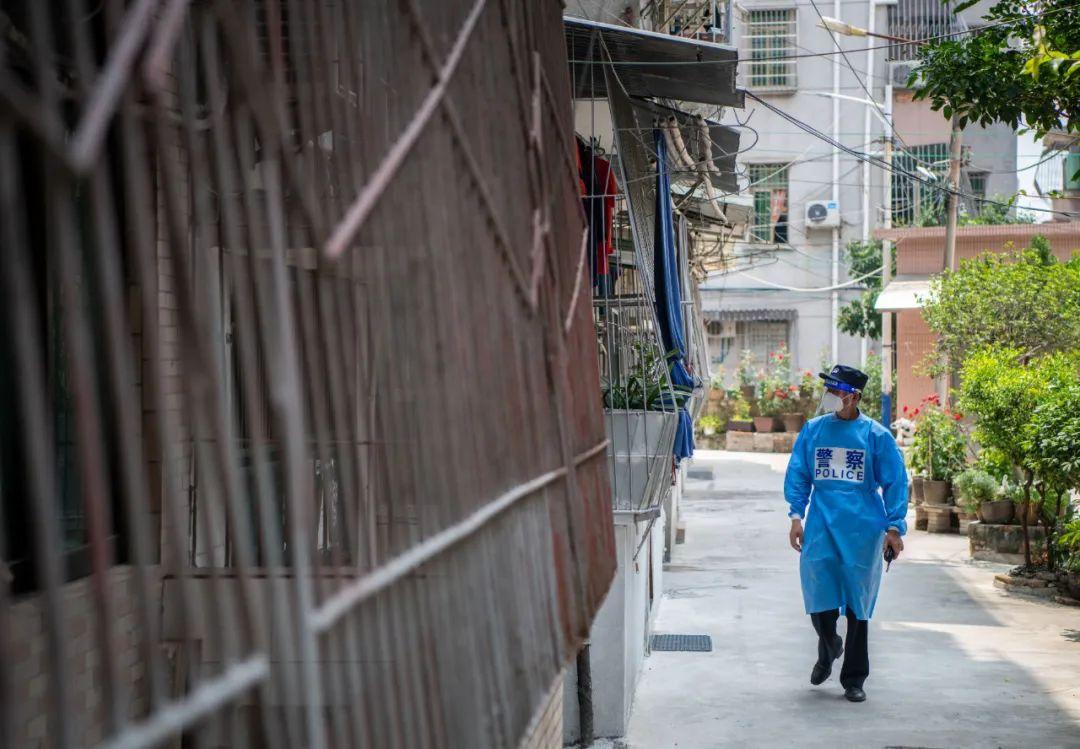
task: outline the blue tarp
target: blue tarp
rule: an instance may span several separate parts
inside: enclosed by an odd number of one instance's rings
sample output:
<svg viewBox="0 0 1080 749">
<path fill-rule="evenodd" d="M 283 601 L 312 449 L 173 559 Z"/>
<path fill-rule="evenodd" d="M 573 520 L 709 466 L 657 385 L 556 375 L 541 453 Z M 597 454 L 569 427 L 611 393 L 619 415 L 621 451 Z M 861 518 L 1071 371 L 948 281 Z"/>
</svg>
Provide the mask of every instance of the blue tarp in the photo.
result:
<svg viewBox="0 0 1080 749">
<path fill-rule="evenodd" d="M 676 255 L 669 179 L 666 157 L 666 141 L 660 129 L 653 129 L 653 138 L 658 163 L 654 239 L 654 276 L 656 309 L 663 345 L 666 352 L 673 352 L 669 360 L 672 384 L 678 387 L 694 388 L 696 383 L 685 367 L 686 346 L 683 333 L 680 280 Z M 678 429 L 673 450 L 676 460 L 692 455 L 694 447 L 692 420 L 685 408 L 680 408 Z"/>
</svg>

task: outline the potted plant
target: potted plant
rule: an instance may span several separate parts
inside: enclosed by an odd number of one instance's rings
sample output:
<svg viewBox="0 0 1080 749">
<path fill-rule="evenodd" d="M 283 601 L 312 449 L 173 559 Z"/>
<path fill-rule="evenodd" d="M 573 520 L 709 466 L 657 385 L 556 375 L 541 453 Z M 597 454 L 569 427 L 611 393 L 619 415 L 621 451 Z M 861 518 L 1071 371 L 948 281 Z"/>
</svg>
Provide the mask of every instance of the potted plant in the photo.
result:
<svg viewBox="0 0 1080 749">
<path fill-rule="evenodd" d="M 926 477 L 923 484 L 924 503 L 931 505 L 950 504 L 950 480 L 965 467 L 965 442 L 959 423 L 961 416 L 941 407 L 938 396 L 934 395 L 925 399 L 916 413 L 917 420 L 913 439 L 912 454 L 915 462 L 926 467 Z"/>
<path fill-rule="evenodd" d="M 705 415 L 698 421 L 701 431 L 701 433 L 706 436 L 712 436 L 716 434 L 722 426 L 721 420 L 718 416 L 710 415 Z"/>
<path fill-rule="evenodd" d="M 1016 506 L 1013 497 L 1015 492 L 1006 484 L 1004 483 L 996 488 L 993 498 L 982 503 L 979 508 L 979 518 L 981 522 L 988 524 L 1010 524 L 1013 520 Z M 1022 502 L 1022 492 L 1016 495 Z"/>
<path fill-rule="evenodd" d="M 956 475 L 953 480 L 953 485 L 959 499 L 959 504 L 962 511 L 960 521 L 975 519 L 984 503 L 993 502 L 998 488 L 997 483 L 991 475 L 977 468 L 968 468 Z"/>
<path fill-rule="evenodd" d="M 759 407 L 762 415 L 752 417 L 755 431 L 760 432 L 771 432 L 776 431 L 779 412 L 779 407 L 772 397 L 767 397 L 759 401 Z"/>
<path fill-rule="evenodd" d="M 736 375 L 742 397 L 748 404 L 754 401 L 756 394 L 756 386 L 754 360 L 753 350 L 745 349 L 740 354 L 739 364 L 736 370 Z"/>
<path fill-rule="evenodd" d="M 924 502 L 924 482 L 925 478 L 922 473 L 914 473 L 912 476 L 912 485 L 911 490 L 912 498 L 916 505 L 922 505 Z"/>
<path fill-rule="evenodd" d="M 727 431 L 750 432 L 754 431 L 754 425 L 750 413 L 750 407 L 746 400 L 740 397 L 734 400 L 731 417 L 728 421 L 726 427 Z"/>
<path fill-rule="evenodd" d="M 1074 551 L 1066 560 L 1062 566 L 1066 574 L 1066 585 L 1069 595 L 1074 598 L 1080 600 L 1080 551 Z"/>
<path fill-rule="evenodd" d="M 798 385 L 791 384 L 784 393 L 781 404 L 782 408 L 781 418 L 785 432 L 799 432 L 805 423 L 806 419 L 800 399 L 800 389 Z"/>
</svg>

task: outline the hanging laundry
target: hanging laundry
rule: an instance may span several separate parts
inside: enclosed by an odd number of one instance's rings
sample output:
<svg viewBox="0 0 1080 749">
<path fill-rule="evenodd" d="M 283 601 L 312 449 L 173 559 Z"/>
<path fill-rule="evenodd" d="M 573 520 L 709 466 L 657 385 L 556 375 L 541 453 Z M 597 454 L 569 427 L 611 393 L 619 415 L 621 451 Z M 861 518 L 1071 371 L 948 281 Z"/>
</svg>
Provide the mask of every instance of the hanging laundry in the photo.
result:
<svg viewBox="0 0 1080 749">
<path fill-rule="evenodd" d="M 618 185 L 611 162 L 589 146 L 579 137 L 577 141 L 578 152 L 579 180 L 583 188 L 582 203 L 589 226 L 589 251 L 591 259 L 593 285 L 600 295 L 608 295 L 613 288 L 617 268 L 608 259 L 614 252 L 613 221 Z"/>
<path fill-rule="evenodd" d="M 701 382 L 693 377 L 687 369 L 685 359 L 687 349 L 684 338 L 680 280 L 672 212 L 670 179 L 667 168 L 667 144 L 661 129 L 653 129 L 653 140 L 657 158 L 654 246 L 654 274 L 656 311 L 663 345 L 666 351 L 671 352 L 669 358 L 671 383 L 674 387 L 686 390 L 699 388 Z M 692 455 L 694 450 L 693 421 L 685 407 L 679 407 L 679 419 L 673 451 L 676 462 Z"/>
</svg>

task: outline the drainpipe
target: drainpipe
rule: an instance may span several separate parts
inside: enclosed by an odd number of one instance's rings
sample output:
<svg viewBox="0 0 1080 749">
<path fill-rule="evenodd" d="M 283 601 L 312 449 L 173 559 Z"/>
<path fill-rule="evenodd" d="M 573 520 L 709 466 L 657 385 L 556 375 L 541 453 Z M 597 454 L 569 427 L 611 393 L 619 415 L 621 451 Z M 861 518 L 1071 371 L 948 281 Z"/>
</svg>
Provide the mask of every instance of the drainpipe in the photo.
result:
<svg viewBox="0 0 1080 749">
<path fill-rule="evenodd" d="M 866 74 L 867 88 L 872 91 L 875 68 L 875 46 L 873 38 L 876 30 L 876 19 L 878 4 L 877 0 L 872 0 L 869 4 L 867 30 L 870 42 L 867 46 L 866 55 Z M 871 179 L 870 164 L 868 160 L 864 160 L 862 164 L 862 227 L 861 238 L 864 243 L 868 242 L 870 238 L 870 183 Z M 863 144 L 869 144 L 871 137 L 871 104 L 863 106 Z M 868 337 L 864 333 L 860 346 L 860 362 L 864 369 L 867 357 Z"/>
<path fill-rule="evenodd" d="M 587 641 L 578 652 L 576 661 L 577 675 L 577 695 L 579 719 L 579 745 L 585 747 L 593 744 L 594 734 L 594 720 L 592 696 L 591 668 L 590 659 L 590 645 Z"/>
<path fill-rule="evenodd" d="M 831 292 L 831 349 L 833 364 L 839 363 L 839 332 L 837 327 L 839 308 L 839 291 L 835 288 L 839 283 L 839 259 L 840 227 L 834 227 L 832 231 L 831 274 L 831 284 L 834 288 Z M 839 60 L 833 58 L 832 96 L 832 139 L 838 143 L 840 139 L 839 126 L 839 111 L 840 75 Z M 839 206 L 839 149 L 833 149 L 832 160 L 832 181 L 831 200 Z M 841 7 L 840 0 L 833 0 L 833 17 L 841 17 Z"/>
<path fill-rule="evenodd" d="M 892 402 L 893 345 L 892 326 L 892 312 L 884 311 L 882 315 L 882 386 L 881 405 L 882 421 L 887 427 L 891 424 Z M 885 93 L 884 112 L 887 125 L 884 139 L 885 159 L 889 169 L 884 176 L 884 193 L 883 200 L 884 214 L 882 223 L 884 228 L 891 228 L 891 222 L 893 145 L 892 108 L 893 89 L 891 78 L 887 78 Z M 891 269 L 892 245 L 889 240 L 883 240 L 882 245 L 883 268 L 882 273 L 882 289 L 891 281 Z"/>
</svg>

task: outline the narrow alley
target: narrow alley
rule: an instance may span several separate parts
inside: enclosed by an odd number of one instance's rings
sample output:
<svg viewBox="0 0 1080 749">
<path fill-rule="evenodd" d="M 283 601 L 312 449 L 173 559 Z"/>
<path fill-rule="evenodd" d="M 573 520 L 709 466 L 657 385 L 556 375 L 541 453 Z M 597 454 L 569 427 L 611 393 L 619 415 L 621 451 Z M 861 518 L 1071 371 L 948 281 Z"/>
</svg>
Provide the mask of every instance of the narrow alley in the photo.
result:
<svg viewBox="0 0 1080 749">
<path fill-rule="evenodd" d="M 780 493 L 788 455 L 701 451 L 693 460 L 682 511 L 687 527 L 686 543 L 677 547 L 664 575 L 664 593 L 654 632 L 711 635 L 713 648 L 709 653 L 653 652 L 646 661 L 634 704 L 627 741 L 630 747 L 941 747 L 1078 747 L 1080 738 L 1080 610 L 1005 593 L 993 586 L 993 574 L 1009 567 L 969 560 L 966 537 L 910 532 L 905 553 L 885 577 L 870 634 L 871 671 L 865 704 L 848 704 L 838 683 L 839 664 L 824 685 L 811 687 L 809 677 L 817 641 L 801 604 L 797 561 L 787 542 L 786 506 Z"/>
</svg>

